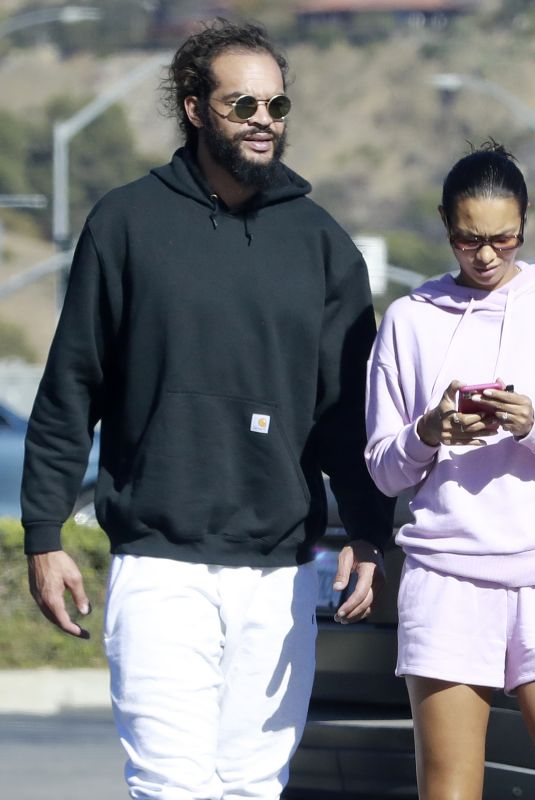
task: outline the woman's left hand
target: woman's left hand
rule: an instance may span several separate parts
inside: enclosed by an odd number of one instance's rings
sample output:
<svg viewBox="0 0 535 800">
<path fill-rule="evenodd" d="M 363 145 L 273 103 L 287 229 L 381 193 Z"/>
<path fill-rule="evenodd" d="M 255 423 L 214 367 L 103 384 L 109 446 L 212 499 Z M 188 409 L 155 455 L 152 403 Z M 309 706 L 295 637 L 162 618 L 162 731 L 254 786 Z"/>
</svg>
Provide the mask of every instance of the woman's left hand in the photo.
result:
<svg viewBox="0 0 535 800">
<path fill-rule="evenodd" d="M 481 400 L 489 407 L 489 413 L 493 413 L 503 429 L 511 433 L 516 437 L 526 436 L 532 429 L 534 422 L 534 411 L 531 399 L 527 396 L 504 390 L 485 389 L 481 396 Z"/>
</svg>

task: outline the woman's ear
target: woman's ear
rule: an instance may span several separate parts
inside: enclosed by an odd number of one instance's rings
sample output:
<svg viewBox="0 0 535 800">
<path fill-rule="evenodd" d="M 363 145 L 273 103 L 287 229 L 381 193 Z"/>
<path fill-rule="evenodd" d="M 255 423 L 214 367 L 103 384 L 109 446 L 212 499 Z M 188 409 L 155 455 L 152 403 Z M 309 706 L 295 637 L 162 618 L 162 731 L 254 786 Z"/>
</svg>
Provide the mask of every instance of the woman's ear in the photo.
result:
<svg viewBox="0 0 535 800">
<path fill-rule="evenodd" d="M 199 129 L 203 127 L 203 124 L 199 112 L 199 105 L 198 98 L 191 95 L 184 98 L 184 108 L 186 113 L 189 120 L 193 126 Z"/>
</svg>

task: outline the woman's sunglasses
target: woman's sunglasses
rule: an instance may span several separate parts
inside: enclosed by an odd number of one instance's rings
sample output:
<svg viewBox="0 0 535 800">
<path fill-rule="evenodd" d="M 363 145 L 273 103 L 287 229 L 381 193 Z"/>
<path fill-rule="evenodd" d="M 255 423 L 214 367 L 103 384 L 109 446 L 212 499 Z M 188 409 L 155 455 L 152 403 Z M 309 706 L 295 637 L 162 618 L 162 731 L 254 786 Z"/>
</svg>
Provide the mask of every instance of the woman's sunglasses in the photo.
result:
<svg viewBox="0 0 535 800">
<path fill-rule="evenodd" d="M 462 252 L 472 252 L 479 251 L 484 245 L 489 245 L 493 248 L 495 252 L 504 252 L 518 248 L 524 243 L 524 238 L 523 234 L 524 230 L 525 218 L 521 220 L 520 231 L 516 234 L 511 234 L 505 233 L 488 237 L 484 237 L 473 234 L 464 234 L 452 233 L 448 225 L 448 229 L 450 245 L 455 249 Z"/>
<path fill-rule="evenodd" d="M 452 247 L 457 250 L 463 252 L 469 251 L 470 252 L 479 251 L 484 245 L 489 245 L 497 252 L 502 252 L 518 248 L 523 244 L 524 240 L 522 233 L 512 235 L 504 234 L 488 237 L 455 235 L 450 235 L 449 240 Z"/>
<path fill-rule="evenodd" d="M 291 100 L 284 94 L 274 95 L 270 100 L 258 99 L 250 95 L 243 95 L 232 101 L 217 100 L 225 105 L 230 106 L 230 111 L 226 114 L 221 114 L 211 106 L 212 110 L 221 117 L 233 121 L 242 122 L 250 119 L 256 114 L 259 104 L 265 104 L 268 113 L 273 120 L 278 121 L 284 120 L 291 108 Z"/>
</svg>

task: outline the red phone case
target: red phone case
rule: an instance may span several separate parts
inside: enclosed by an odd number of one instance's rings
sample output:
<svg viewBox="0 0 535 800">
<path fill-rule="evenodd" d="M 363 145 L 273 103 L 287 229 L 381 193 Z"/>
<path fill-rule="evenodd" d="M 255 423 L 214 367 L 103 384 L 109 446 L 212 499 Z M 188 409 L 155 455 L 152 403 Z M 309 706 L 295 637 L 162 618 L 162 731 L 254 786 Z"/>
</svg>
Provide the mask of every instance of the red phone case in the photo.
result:
<svg viewBox="0 0 535 800">
<path fill-rule="evenodd" d="M 495 383 L 478 384 L 462 386 L 459 390 L 457 398 L 457 410 L 461 413 L 472 413 L 482 411 L 488 411 L 488 407 L 475 400 L 472 399 L 473 395 L 480 395 L 484 389 L 495 389 L 502 390 L 501 384 L 494 382 Z"/>
</svg>

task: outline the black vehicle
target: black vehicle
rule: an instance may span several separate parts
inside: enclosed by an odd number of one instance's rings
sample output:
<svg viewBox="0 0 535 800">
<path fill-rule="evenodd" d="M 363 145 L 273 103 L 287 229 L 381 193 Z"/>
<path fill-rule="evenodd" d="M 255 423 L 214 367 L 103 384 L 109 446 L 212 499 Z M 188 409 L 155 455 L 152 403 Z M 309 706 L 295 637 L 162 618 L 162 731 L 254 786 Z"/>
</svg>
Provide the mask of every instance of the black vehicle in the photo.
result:
<svg viewBox="0 0 535 800">
<path fill-rule="evenodd" d="M 394 676 L 396 656 L 397 592 L 404 554 L 394 545 L 394 535 L 400 525 L 410 517 L 407 494 L 398 498 L 393 536 L 385 553 L 387 584 L 370 619 L 357 624 L 343 625 L 334 622 L 333 615 L 344 598 L 332 591 L 338 553 L 347 540 L 338 515 L 335 501 L 326 482 L 329 505 L 329 528 L 317 549 L 316 558 L 320 580 L 320 596 L 317 612 L 318 622 L 317 667 L 308 719 L 303 738 L 291 766 L 290 782 L 283 796 L 289 800 L 342 799 L 363 800 L 394 798 L 398 800 L 416 800 L 417 794 L 411 713 L 404 680 Z M 484 800 L 505 800 L 509 798 L 535 799 L 535 749 L 525 728 L 515 699 L 496 691 L 491 711 L 487 742 Z"/>
</svg>

